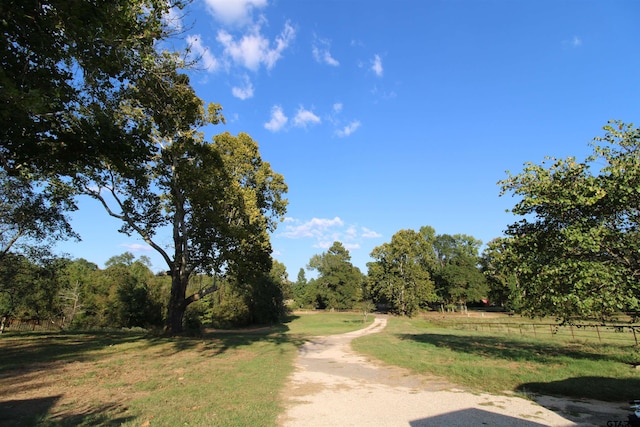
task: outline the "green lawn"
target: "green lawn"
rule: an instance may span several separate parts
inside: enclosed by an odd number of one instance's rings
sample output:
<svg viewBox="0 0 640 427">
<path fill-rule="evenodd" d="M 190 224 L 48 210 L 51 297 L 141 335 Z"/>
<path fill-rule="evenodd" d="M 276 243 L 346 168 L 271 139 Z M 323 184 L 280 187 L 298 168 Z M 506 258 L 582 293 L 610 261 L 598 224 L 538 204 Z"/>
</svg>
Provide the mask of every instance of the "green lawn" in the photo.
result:
<svg viewBox="0 0 640 427">
<path fill-rule="evenodd" d="M 197 338 L 167 338 L 124 332 L 3 334 L 0 338 L 0 425 L 7 426 L 218 426 L 274 426 L 283 408 L 280 395 L 292 370 L 298 347 L 311 336 L 346 332 L 363 327 L 362 315 L 354 313 L 298 314 L 282 325 L 251 331 L 212 332 Z M 631 367 L 640 357 L 635 347 L 548 340 L 457 329 L 448 325 L 430 323 L 424 319 L 390 318 L 387 330 L 354 340 L 354 348 L 391 364 L 403 366 L 415 371 L 444 376 L 452 382 L 477 390 L 501 393 L 506 391 L 533 392 L 620 401 L 640 397 L 640 371 Z"/>
<path fill-rule="evenodd" d="M 387 363 L 408 368 L 416 372 L 442 376 L 454 383 L 477 390 L 500 393 L 511 391 L 580 397 L 614 401 L 625 401 L 640 397 L 640 370 L 633 369 L 633 364 L 640 362 L 640 354 L 635 346 L 603 344 L 594 342 L 555 340 L 551 338 L 540 338 L 457 329 L 454 322 L 446 327 L 440 324 L 431 323 L 424 318 L 391 318 L 386 329 L 380 333 L 359 338 L 353 344 L 356 350 L 373 356 Z"/>
<path fill-rule="evenodd" d="M 7 426 L 236 426 L 275 426 L 278 414 L 283 411 L 279 396 L 292 369 L 298 346 L 311 336 L 346 332 L 363 327 L 362 315 L 353 313 L 322 313 L 295 315 L 285 324 L 255 331 L 240 331 L 210 333 L 198 338 L 166 338 L 127 333 L 5 334 L 0 337 L 0 425 Z"/>
</svg>

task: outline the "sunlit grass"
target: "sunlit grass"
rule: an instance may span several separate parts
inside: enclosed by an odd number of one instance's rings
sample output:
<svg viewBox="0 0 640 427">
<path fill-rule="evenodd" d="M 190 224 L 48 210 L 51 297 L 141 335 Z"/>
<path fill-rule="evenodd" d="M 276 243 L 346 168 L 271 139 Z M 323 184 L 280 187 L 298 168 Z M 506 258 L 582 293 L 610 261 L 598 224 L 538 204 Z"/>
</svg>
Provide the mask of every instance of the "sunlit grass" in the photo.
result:
<svg viewBox="0 0 640 427">
<path fill-rule="evenodd" d="M 213 332 L 197 338 L 184 337 L 168 338 L 126 333 L 29 334 L 4 334 L 0 339 L 0 425 L 7 426 L 185 426 L 275 426 L 278 415 L 285 409 L 281 405 L 280 394 L 292 369 L 298 348 L 308 337 L 346 332 L 363 328 L 362 315 L 355 313 L 295 314 L 284 324 L 252 331 Z"/>
<path fill-rule="evenodd" d="M 616 401 L 623 401 L 640 397 L 640 371 L 633 369 L 633 364 L 640 361 L 640 355 L 634 346 L 615 346 L 590 342 L 560 342 L 547 339 L 464 330 L 438 326 L 423 319 L 391 318 L 385 331 L 357 339 L 352 343 L 356 350 L 373 356 L 387 363 L 408 368 L 416 372 L 441 376 L 456 384 L 478 390 L 501 393 L 507 391 L 533 392 Z"/>
</svg>

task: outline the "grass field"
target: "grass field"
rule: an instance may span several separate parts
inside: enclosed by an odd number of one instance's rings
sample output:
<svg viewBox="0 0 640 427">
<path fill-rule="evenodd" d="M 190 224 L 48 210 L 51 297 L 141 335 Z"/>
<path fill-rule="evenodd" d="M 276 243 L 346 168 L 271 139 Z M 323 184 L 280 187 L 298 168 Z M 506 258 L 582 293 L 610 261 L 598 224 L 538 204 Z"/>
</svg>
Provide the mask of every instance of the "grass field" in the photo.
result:
<svg viewBox="0 0 640 427">
<path fill-rule="evenodd" d="M 363 328 L 362 315 L 350 313 L 310 313 L 293 316 L 290 321 L 281 325 L 253 330 L 209 331 L 199 338 L 167 338 L 124 332 L 64 333 L 10 333 L 0 336 L 0 425 L 5 426 L 188 426 L 273 426 L 282 410 L 280 394 L 292 369 L 297 347 L 311 336 L 340 333 Z M 538 393 L 621 401 L 640 397 L 640 371 L 631 367 L 640 362 L 637 346 L 526 336 L 460 328 L 465 319 L 449 318 L 445 321 L 419 317 L 414 319 L 390 318 L 385 331 L 354 340 L 355 348 L 387 363 L 405 367 L 414 371 L 446 377 L 449 381 L 478 391 Z"/>
<path fill-rule="evenodd" d="M 467 319 L 451 319 L 446 322 L 436 322 L 425 317 L 411 319 L 403 318 L 391 318 L 385 331 L 357 339 L 352 343 L 356 350 L 373 356 L 387 363 L 408 368 L 416 372 L 445 376 L 449 381 L 477 390 L 501 393 L 509 391 L 558 395 L 613 401 L 625 401 L 640 397 L 640 371 L 634 368 L 640 361 L 640 353 L 635 345 L 615 345 L 593 341 L 563 339 L 559 340 L 549 337 L 520 336 L 516 334 L 495 333 L 456 328 L 456 322 L 467 322 Z"/>
<path fill-rule="evenodd" d="M 363 327 L 362 315 L 350 313 L 319 313 L 292 317 L 290 322 L 277 326 L 250 331 L 210 332 L 199 338 L 164 338 L 124 332 L 45 334 L 5 334 L 0 337 L 0 426 L 14 426 L 224 426 L 275 425 L 277 416 L 283 410 L 279 401 L 279 394 L 292 370 L 297 348 L 307 337 L 345 332 Z"/>
</svg>

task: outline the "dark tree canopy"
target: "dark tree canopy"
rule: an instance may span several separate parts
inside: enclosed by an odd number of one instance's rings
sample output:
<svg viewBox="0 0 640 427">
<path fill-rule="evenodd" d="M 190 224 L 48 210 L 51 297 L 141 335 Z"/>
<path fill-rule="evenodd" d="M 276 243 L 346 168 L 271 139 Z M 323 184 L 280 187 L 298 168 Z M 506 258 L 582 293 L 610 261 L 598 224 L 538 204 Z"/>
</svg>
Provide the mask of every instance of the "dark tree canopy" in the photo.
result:
<svg viewBox="0 0 640 427">
<path fill-rule="evenodd" d="M 167 37 L 170 28 L 163 19 L 171 7 L 183 7 L 183 0 L 3 0 L 0 4 L 0 25 L 2 32 L 0 39 L 0 120 L 3 124 L 0 130 L 0 166 L 10 173 L 72 173 L 78 165 L 95 164 L 96 159 L 107 158 L 116 163 L 136 160 L 149 154 L 145 139 L 149 129 L 121 128 L 112 118 L 113 106 L 125 96 L 131 96 L 127 86 L 157 80 L 156 68 L 148 66 L 158 60 L 157 41 Z"/>
</svg>

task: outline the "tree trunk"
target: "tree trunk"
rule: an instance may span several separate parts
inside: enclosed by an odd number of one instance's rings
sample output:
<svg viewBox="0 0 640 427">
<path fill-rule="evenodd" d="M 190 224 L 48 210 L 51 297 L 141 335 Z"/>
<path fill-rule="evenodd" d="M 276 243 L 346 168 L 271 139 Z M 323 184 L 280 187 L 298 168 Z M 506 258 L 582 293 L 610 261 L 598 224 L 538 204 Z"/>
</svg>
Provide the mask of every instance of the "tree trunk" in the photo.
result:
<svg viewBox="0 0 640 427">
<path fill-rule="evenodd" d="M 170 299 L 168 306 L 168 310 L 166 328 L 167 332 L 172 335 L 182 333 L 184 329 L 183 324 L 184 317 L 187 305 L 185 299 L 186 283 L 184 283 L 179 270 L 177 271 L 172 271 L 172 283 Z"/>
</svg>

